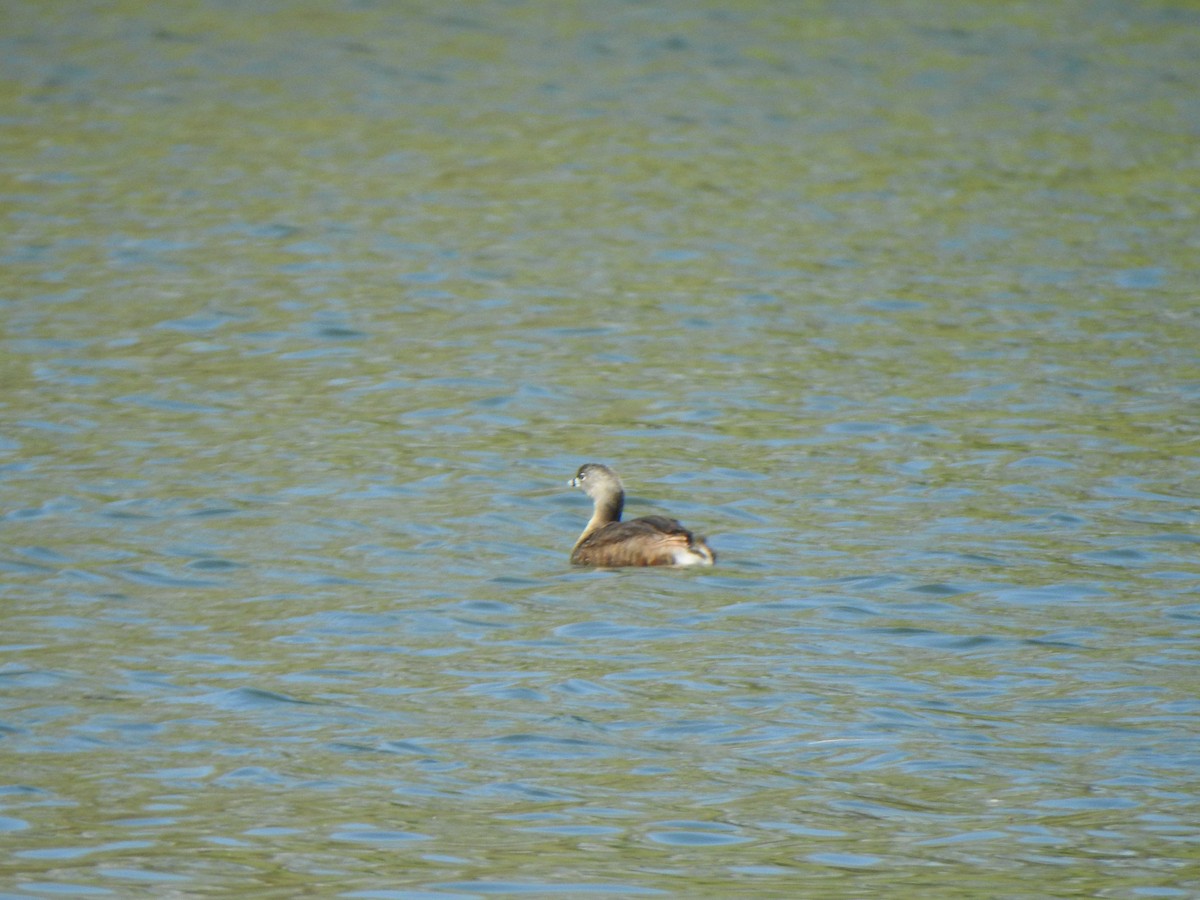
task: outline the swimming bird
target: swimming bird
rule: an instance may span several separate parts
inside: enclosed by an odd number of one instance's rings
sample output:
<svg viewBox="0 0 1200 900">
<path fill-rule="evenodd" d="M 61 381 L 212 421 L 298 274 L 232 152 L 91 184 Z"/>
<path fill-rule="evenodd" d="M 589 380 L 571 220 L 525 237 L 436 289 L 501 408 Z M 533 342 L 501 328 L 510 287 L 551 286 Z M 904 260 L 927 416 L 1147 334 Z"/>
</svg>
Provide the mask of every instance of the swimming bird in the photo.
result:
<svg viewBox="0 0 1200 900">
<path fill-rule="evenodd" d="M 593 513 L 571 553 L 570 562 L 575 565 L 608 567 L 712 565 L 717 557 L 703 538 L 694 534 L 673 518 L 655 515 L 621 521 L 624 499 L 624 490 L 621 480 L 612 469 L 602 464 L 590 463 L 581 466 L 569 485 L 580 489 L 594 501 Z"/>
</svg>

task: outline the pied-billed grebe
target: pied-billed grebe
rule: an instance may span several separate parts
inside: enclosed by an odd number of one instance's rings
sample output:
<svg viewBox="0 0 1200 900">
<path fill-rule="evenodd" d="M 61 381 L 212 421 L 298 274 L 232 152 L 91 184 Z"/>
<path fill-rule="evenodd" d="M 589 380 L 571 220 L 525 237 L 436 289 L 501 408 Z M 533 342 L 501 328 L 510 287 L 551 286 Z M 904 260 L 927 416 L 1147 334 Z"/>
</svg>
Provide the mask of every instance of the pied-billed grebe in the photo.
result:
<svg viewBox="0 0 1200 900">
<path fill-rule="evenodd" d="M 624 499 L 623 485 L 614 470 L 600 464 L 583 464 L 569 484 L 580 489 L 595 501 L 593 514 L 572 551 L 570 561 L 576 565 L 612 567 L 661 565 L 666 566 L 711 565 L 715 562 L 715 554 L 702 539 L 683 527 L 677 520 L 662 516 L 648 516 L 621 522 Z"/>
</svg>

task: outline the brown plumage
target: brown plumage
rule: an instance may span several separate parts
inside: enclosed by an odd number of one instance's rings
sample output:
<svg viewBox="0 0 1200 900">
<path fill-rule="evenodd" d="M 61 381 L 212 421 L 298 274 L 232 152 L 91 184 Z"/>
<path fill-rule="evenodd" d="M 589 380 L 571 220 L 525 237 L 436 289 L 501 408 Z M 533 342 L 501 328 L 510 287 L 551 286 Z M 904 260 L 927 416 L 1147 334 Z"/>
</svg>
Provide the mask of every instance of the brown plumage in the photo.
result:
<svg viewBox="0 0 1200 900">
<path fill-rule="evenodd" d="M 615 472 L 605 465 L 589 463 L 582 466 L 569 485 L 579 488 L 594 500 L 593 515 L 572 550 L 570 561 L 576 565 L 612 567 L 661 565 L 665 566 L 712 565 L 716 557 L 703 538 L 695 535 L 674 519 L 655 515 L 621 521 L 624 499 L 623 485 Z"/>
</svg>

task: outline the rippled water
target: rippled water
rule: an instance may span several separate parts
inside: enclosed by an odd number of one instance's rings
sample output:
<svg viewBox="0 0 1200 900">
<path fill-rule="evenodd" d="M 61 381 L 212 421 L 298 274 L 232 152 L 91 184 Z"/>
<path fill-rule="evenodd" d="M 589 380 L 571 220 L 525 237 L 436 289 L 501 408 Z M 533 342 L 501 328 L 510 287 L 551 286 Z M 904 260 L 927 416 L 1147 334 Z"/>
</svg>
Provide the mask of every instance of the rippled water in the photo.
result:
<svg viewBox="0 0 1200 900">
<path fill-rule="evenodd" d="M 250 8 L 213 3 L 15 4 L 5 12 L 0 396 L 0 812 L 2 896 L 320 896 L 1191 897 L 1200 893 L 1200 573 L 1197 84 L 1200 16 L 1187 4 L 819 4 L 286 3 Z M 629 483 L 631 514 L 667 511 L 709 537 L 721 560 L 712 571 L 573 570 L 565 560 L 589 507 L 565 482 L 583 461 L 610 462 Z"/>
</svg>

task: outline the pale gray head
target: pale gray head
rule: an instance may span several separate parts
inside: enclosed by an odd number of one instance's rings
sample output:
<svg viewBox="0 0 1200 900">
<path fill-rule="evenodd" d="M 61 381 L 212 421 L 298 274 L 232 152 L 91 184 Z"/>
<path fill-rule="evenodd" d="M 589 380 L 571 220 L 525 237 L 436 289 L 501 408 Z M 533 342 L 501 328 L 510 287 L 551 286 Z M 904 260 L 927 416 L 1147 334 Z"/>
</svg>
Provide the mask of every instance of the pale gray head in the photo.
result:
<svg viewBox="0 0 1200 900">
<path fill-rule="evenodd" d="M 581 466 L 576 475 L 569 483 L 572 487 L 577 487 L 593 499 L 601 498 L 608 499 L 614 496 L 623 496 L 624 490 L 620 479 L 613 470 L 602 464 L 589 463 Z"/>
</svg>

